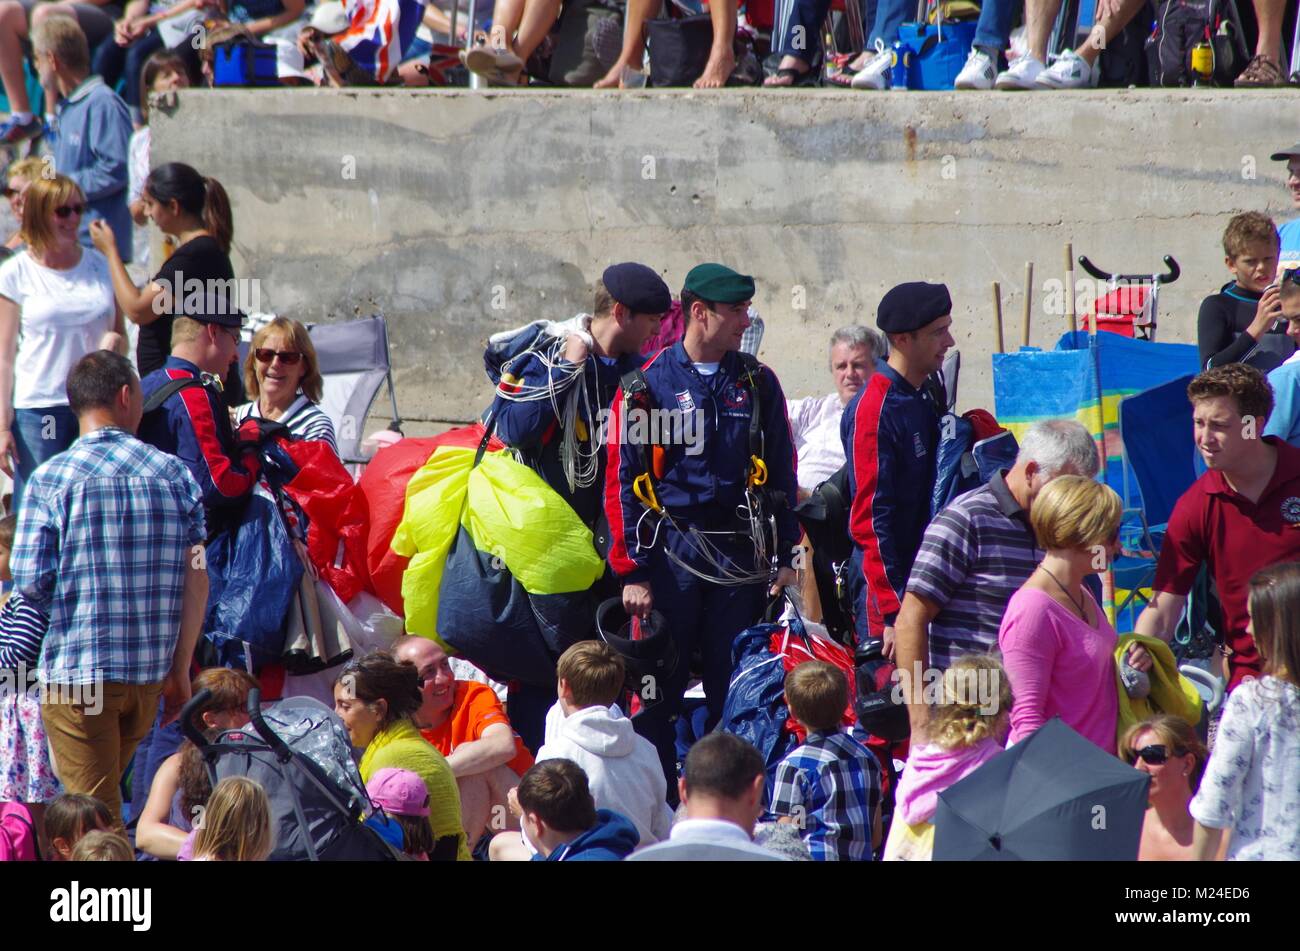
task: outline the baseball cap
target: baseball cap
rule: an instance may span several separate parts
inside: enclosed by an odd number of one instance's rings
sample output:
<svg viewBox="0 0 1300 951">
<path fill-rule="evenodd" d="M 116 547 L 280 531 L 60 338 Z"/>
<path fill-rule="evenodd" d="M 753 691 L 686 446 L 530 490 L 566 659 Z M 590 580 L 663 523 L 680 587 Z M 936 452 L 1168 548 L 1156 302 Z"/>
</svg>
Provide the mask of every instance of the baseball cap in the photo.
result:
<svg viewBox="0 0 1300 951">
<path fill-rule="evenodd" d="M 384 768 L 377 771 L 366 786 L 367 791 L 373 804 L 384 809 L 390 815 L 425 817 L 430 815 L 428 790 L 423 780 L 414 772 L 396 768 Z"/>
<path fill-rule="evenodd" d="M 1300 143 L 1296 143 L 1287 149 L 1276 152 L 1270 156 L 1271 160 L 1278 161 L 1288 160 L 1295 157 L 1300 157 Z"/>
</svg>

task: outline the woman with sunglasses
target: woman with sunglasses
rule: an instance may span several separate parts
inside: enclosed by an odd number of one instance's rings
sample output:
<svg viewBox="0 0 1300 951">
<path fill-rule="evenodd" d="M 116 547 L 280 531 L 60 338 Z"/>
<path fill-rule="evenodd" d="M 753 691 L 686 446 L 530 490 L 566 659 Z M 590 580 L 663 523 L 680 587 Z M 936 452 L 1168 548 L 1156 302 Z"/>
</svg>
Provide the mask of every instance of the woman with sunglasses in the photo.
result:
<svg viewBox="0 0 1300 951">
<path fill-rule="evenodd" d="M 113 230 L 105 221 L 91 223 L 90 238 L 107 259 L 117 300 L 127 318 L 139 327 L 136 361 L 141 378 L 162 367 L 170 352 L 172 325 L 177 316 L 200 318 L 239 313 L 239 301 L 234 298 L 235 280 L 229 253 L 233 236 L 233 222 L 227 193 L 217 180 L 205 177 L 188 164 L 169 163 L 152 170 L 145 181 L 141 197 L 144 213 L 163 233 L 175 239 L 177 247 L 148 284 L 138 289 L 129 275 L 116 246 Z M 226 403 L 233 408 L 244 401 L 238 368 L 233 366 L 225 381 Z"/>
<path fill-rule="evenodd" d="M 1192 726 L 1180 717 L 1163 714 L 1135 724 L 1128 729 L 1120 743 L 1120 755 L 1125 762 L 1150 776 L 1147 811 L 1144 819 L 1138 857 L 1142 861 L 1183 861 L 1194 859 L 1192 848 L 1194 821 L 1187 808 L 1201 780 L 1208 754 Z"/>
<path fill-rule="evenodd" d="M 252 401 L 236 408 L 236 425 L 251 417 L 277 421 L 287 426 L 292 434 L 299 439 L 325 441 L 338 453 L 332 421 L 317 405 L 322 397 L 323 384 L 314 347 L 306 327 L 298 321 L 277 316 L 256 332 L 244 364 L 244 386 Z"/>
<path fill-rule="evenodd" d="M 1224 830 L 1230 830 L 1226 859 L 1300 861 L 1300 563 L 1285 563 L 1257 571 L 1249 583 L 1247 631 L 1254 639 L 1263 662 L 1261 678 L 1244 680 L 1228 697 L 1204 778 L 1189 808 L 1196 823 L 1193 848 L 1197 860 L 1209 860 L 1218 854 Z"/>
<path fill-rule="evenodd" d="M 1056 715 L 1082 736 L 1113 755 L 1116 750 L 1118 699 L 1114 653 L 1118 636 L 1103 611 L 1083 583 L 1085 576 L 1105 569 L 1117 540 L 1122 512 L 1121 501 L 1112 489 L 1083 476 L 1061 476 L 1049 483 L 1035 499 L 1029 518 L 1039 545 L 1046 553 L 1037 569 L 1008 602 L 999 633 L 999 645 L 1014 697 L 1008 746 L 1025 738 Z M 1144 672 L 1153 665 L 1149 654 L 1136 643 L 1127 656 L 1128 664 Z"/>
<path fill-rule="evenodd" d="M 13 507 L 17 512 L 26 480 L 41 463 L 70 446 L 79 433 L 76 419 L 69 407 L 65 384 L 70 368 L 84 356 L 97 349 L 126 350 L 122 313 L 115 304 L 107 263 L 101 254 L 78 244 L 78 229 L 87 203 L 77 185 L 64 175 L 34 180 L 25 191 L 21 234 L 28 247 L 0 265 L 0 469 L 14 478 Z"/>
</svg>

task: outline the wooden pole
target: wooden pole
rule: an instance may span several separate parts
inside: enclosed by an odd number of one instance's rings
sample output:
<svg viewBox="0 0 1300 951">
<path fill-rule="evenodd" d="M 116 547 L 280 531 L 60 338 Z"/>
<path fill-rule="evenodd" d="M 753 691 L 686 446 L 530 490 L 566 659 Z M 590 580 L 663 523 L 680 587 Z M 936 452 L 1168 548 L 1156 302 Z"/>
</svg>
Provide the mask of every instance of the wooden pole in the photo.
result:
<svg viewBox="0 0 1300 951">
<path fill-rule="evenodd" d="M 1034 266 L 1032 261 L 1026 263 L 1026 271 L 1024 295 L 1022 339 L 1022 346 L 1029 347 L 1030 338 L 1031 316 L 1033 296 L 1033 274 Z"/>
<path fill-rule="evenodd" d="M 993 281 L 992 286 L 995 337 L 996 343 L 996 353 L 1005 353 L 1004 343 L 1002 301 L 999 281 Z"/>
<path fill-rule="evenodd" d="M 1075 307 L 1074 274 L 1074 266 L 1071 242 L 1066 242 L 1064 251 L 1065 261 L 1065 283 L 1067 332 L 1073 332 L 1076 328 L 1077 317 Z"/>
</svg>

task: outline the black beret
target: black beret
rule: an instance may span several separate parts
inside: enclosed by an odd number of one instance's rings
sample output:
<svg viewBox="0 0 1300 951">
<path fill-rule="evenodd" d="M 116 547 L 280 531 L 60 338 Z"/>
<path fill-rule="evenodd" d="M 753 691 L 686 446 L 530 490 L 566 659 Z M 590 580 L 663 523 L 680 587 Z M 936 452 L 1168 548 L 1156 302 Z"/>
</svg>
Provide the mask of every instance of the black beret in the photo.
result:
<svg viewBox="0 0 1300 951">
<path fill-rule="evenodd" d="M 904 333 L 918 330 L 939 318 L 951 313 L 952 305 L 947 285 L 918 282 L 910 282 L 894 286 L 881 300 L 877 313 L 877 325 L 884 333 Z"/>
<path fill-rule="evenodd" d="M 664 314 L 671 306 L 671 293 L 666 283 L 654 270 L 642 264 L 630 262 L 612 265 L 605 270 L 602 276 L 602 282 L 615 301 L 628 307 L 633 313 L 654 314 Z"/>
</svg>

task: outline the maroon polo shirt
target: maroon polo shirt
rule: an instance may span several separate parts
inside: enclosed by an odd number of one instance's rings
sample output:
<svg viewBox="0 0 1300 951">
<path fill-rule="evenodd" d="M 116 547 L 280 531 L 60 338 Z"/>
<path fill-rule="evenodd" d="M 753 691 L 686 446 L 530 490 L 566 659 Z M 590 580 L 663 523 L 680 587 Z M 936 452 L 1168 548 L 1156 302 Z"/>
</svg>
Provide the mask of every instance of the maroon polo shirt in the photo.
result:
<svg viewBox="0 0 1300 951">
<path fill-rule="evenodd" d="M 1216 584 L 1223 611 L 1226 642 L 1233 652 L 1229 659 L 1230 691 L 1247 677 L 1259 677 L 1262 663 L 1253 639 L 1246 633 L 1249 580 L 1257 570 L 1283 562 L 1300 561 L 1300 450 L 1269 435 L 1265 440 L 1278 451 L 1275 473 L 1257 503 L 1251 502 L 1231 488 L 1220 471 L 1206 471 L 1179 499 L 1171 516 L 1158 563 L 1154 589 L 1181 596 L 1189 593 L 1201 564 L 1207 562 Z"/>
</svg>

